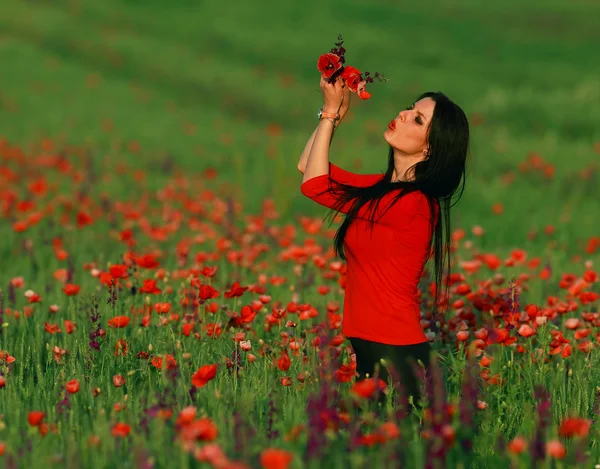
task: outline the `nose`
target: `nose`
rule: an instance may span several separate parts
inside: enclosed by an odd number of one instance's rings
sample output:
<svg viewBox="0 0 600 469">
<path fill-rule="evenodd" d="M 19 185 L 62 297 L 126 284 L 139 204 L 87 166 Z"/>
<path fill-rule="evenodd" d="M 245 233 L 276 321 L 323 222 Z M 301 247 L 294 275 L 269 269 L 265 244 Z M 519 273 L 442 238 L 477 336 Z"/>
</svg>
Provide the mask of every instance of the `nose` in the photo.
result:
<svg viewBox="0 0 600 469">
<path fill-rule="evenodd" d="M 399 113 L 399 120 L 403 122 L 407 120 L 407 113 L 409 112 L 408 110 L 404 110 Z"/>
</svg>

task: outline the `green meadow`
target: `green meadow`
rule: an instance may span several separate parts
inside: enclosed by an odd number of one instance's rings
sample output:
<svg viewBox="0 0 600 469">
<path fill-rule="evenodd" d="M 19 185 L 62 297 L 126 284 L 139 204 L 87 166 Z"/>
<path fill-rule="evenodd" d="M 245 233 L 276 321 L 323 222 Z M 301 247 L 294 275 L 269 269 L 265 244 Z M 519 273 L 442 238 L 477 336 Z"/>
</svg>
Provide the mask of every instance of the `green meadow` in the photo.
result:
<svg viewBox="0 0 600 469">
<path fill-rule="evenodd" d="M 591 0 L 487 3 L 470 0 L 401 2 L 387 0 L 216 2 L 184 0 L 2 0 L 0 7 L 0 223 L 0 352 L 0 462 L 2 467 L 261 467 L 272 469 L 315 467 L 592 467 L 599 463 L 600 403 L 598 280 L 592 275 L 599 262 L 600 66 L 598 59 L 600 4 Z M 494 358 L 489 370 L 506 382 L 481 386 L 472 426 L 460 422 L 466 349 L 491 315 L 455 291 L 451 300 L 465 299 L 465 307 L 453 306 L 443 320 L 443 333 L 432 344 L 439 357 L 447 401 L 457 409 L 445 429 L 457 433 L 439 460 L 432 462 L 431 418 L 423 414 L 397 423 L 401 436 L 377 442 L 355 437 L 360 429 L 371 436 L 394 411 L 351 393 L 352 384 L 328 376 L 321 352 L 338 349 L 340 364 L 349 365 L 348 344 L 316 346 L 317 324 L 328 324 L 328 304 L 336 303 L 342 313 L 343 289 L 316 263 L 306 241 L 315 240 L 326 263 L 332 226 L 325 224 L 317 234 L 306 232 L 306 220 L 319 224 L 327 210 L 301 195 L 297 161 L 317 122 L 317 111 L 322 103 L 316 60 L 343 36 L 347 62 L 363 71 L 383 73 L 390 81 L 369 84 L 370 100 L 353 97 L 350 112 L 333 137 L 329 158 L 340 167 L 363 174 L 386 171 L 388 146 L 383 137 L 388 122 L 424 91 L 442 91 L 463 108 L 469 118 L 472 137 L 464 196 L 453 210 L 452 229 L 457 240 L 454 267 L 478 295 L 487 279 L 504 279 L 491 287 L 501 297 L 511 281 L 519 281 L 521 322 L 536 326 L 533 338 L 510 330 L 517 343 L 489 343 L 483 354 Z M 326 430 L 310 419 L 323 382 L 338 390 L 347 404 Z M 575 437 L 559 434 L 559 424 L 568 416 L 591 420 L 589 435 Z M 214 287 L 221 294 L 188 308 L 181 300 L 200 284 Z M 95 274 L 126 264 L 129 277 L 110 274 L 121 286 L 116 299 L 108 303 L 110 280 Z M 473 274 L 461 263 L 494 254 L 503 262 L 495 270 L 484 265 Z M 159 265 L 132 269 L 127 252 L 157 257 Z M 218 364 L 216 375 L 201 386 L 193 376 L 202 366 Z M 536 385 L 549 391 L 550 413 L 544 417 L 535 394 Z M 230 321 L 252 304 L 257 318 L 234 328 Z M 226 298 L 234 281 L 265 288 Z M 538 428 L 543 430 L 544 460 L 534 460 L 532 449 Z M 289 304 L 313 306 L 320 314 L 305 319 Z M 529 304 L 546 311 L 547 323 L 526 316 Z M 126 327 L 111 327 L 107 321 L 119 315 L 131 318 Z M 71 165 L 60 169 L 56 159 L 44 166 L 42 159 L 61 156 Z M 252 342 L 252 351 L 240 350 L 239 332 Z M 181 411 L 193 405 L 196 420 L 187 423 Z M 101 328 L 98 351 L 89 345 L 96 327 Z M 32 410 L 44 413 L 43 423 L 27 422 Z M 30 184 L 44 178 L 49 188 L 37 193 Z M 455 338 L 463 324 L 471 333 L 467 342 Z M 81 388 L 73 393 L 65 391 L 66 382 L 77 379 Z M 290 254 L 290 245 L 308 251 L 302 259 Z M 291 357 L 291 368 L 281 369 L 283 349 Z M 317 440 L 323 447 L 318 456 L 307 456 Z M 520 435 L 528 442 L 522 453 L 513 439 Z M 554 333 L 571 340 L 566 353 Z M 280 307 L 288 310 L 283 320 L 271 316 Z M 214 277 L 197 271 L 217 265 Z M 460 445 L 461 437 L 473 442 L 470 452 Z M 125 231 L 131 229 L 136 242 L 128 246 Z M 65 284 L 81 286 L 77 293 L 66 293 Z M 248 228 L 258 217 L 267 228 Z M 506 327 L 507 317 L 497 317 L 496 328 Z M 166 354 L 174 357 L 178 366 L 168 368 Z M 585 277 L 581 291 L 568 288 Z M 100 319 L 90 320 L 96 300 Z M 472 321 L 461 316 L 465 310 L 476 312 Z M 527 262 L 507 265 L 521 254 Z M 546 265 L 552 269 L 547 278 L 539 274 Z M 191 334 L 183 334 L 185 324 L 194 324 Z M 55 346 L 68 352 L 57 360 Z M 153 292 L 148 280 L 155 280 L 160 292 Z M 32 302 L 28 289 L 42 297 Z M 70 333 L 64 320 L 77 324 Z M 169 303 L 169 313 L 155 305 Z"/>
</svg>

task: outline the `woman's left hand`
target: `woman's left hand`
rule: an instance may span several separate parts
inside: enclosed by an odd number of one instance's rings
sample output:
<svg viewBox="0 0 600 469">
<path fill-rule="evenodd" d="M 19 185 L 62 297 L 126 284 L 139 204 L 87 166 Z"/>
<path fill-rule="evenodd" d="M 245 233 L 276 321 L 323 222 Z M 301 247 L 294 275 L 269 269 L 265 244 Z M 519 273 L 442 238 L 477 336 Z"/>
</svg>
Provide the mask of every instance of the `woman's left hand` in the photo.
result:
<svg viewBox="0 0 600 469">
<path fill-rule="evenodd" d="M 320 85 L 323 95 L 324 102 L 323 107 L 323 112 L 338 113 L 345 99 L 344 87 L 348 87 L 347 86 L 341 76 L 338 76 L 334 84 L 331 84 L 321 76 Z"/>
</svg>

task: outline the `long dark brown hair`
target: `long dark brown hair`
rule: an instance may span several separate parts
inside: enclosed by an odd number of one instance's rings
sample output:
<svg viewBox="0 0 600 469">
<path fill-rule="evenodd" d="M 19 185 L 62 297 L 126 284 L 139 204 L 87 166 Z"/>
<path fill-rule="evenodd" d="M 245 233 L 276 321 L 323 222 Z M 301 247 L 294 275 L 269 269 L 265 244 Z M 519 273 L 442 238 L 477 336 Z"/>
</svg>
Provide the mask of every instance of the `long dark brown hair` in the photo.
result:
<svg viewBox="0 0 600 469">
<path fill-rule="evenodd" d="M 444 261 L 447 276 L 450 272 L 450 208 L 456 204 L 463 194 L 466 176 L 466 164 L 470 137 L 468 121 L 462 109 L 441 92 L 425 92 L 416 99 L 431 98 L 435 103 L 433 115 L 427 130 L 428 157 L 412 166 L 409 171 L 414 170 L 414 180 L 391 182 L 395 168 L 393 147 L 389 147 L 387 170 L 381 180 L 368 187 L 358 187 L 336 182 L 327 189 L 336 195 L 336 203 L 329 215 L 334 216 L 341 207 L 351 202 L 344 221 L 337 231 L 334 240 L 335 254 L 345 261 L 344 238 L 350 225 L 364 205 L 369 203 L 371 229 L 373 228 L 375 213 L 380 202 L 387 193 L 402 188 L 386 210 L 404 196 L 415 191 L 421 191 L 427 198 L 431 216 L 431 226 L 430 257 L 433 246 L 435 293 L 432 309 L 433 314 L 437 314 L 438 306 L 447 303 L 447 294 L 448 282 L 444 282 L 446 287 L 443 298 L 440 294 L 444 275 Z M 440 209 L 437 224 L 435 217 L 436 205 Z"/>
</svg>

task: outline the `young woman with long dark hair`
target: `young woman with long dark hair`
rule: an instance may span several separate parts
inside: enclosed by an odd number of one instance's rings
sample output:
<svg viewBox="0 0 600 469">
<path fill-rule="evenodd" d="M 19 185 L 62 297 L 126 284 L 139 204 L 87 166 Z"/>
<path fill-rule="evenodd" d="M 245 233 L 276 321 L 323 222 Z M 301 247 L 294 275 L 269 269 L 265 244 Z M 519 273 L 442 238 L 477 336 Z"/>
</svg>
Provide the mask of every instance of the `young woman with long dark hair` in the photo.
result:
<svg viewBox="0 0 600 469">
<path fill-rule="evenodd" d="M 447 305 L 447 282 L 443 281 L 450 271 L 450 209 L 461 197 L 464 189 L 466 160 L 469 149 L 469 126 L 464 111 L 441 92 L 427 92 L 420 95 L 413 104 L 402 111 L 391 121 L 383 135 L 389 146 L 386 172 L 382 174 L 357 174 L 346 171 L 329 162 L 329 147 L 335 130 L 349 109 L 350 92 L 341 77 L 331 84 L 321 77 L 321 87 L 324 103 L 320 111 L 318 127 L 308 141 L 297 167 L 304 175 L 300 192 L 319 204 L 346 215 L 334 238 L 335 253 L 348 264 L 343 313 L 342 334 L 349 339 L 356 356 L 357 372 L 361 378 L 377 373 L 385 381 L 391 373 L 381 364 L 381 357 L 395 373 L 390 376 L 398 378 L 406 396 L 411 395 L 416 406 L 421 396 L 414 366 L 420 359 L 426 369 L 429 365 L 431 346 L 422 328 L 419 283 L 428 259 L 434 258 L 434 275 L 432 316 L 438 315 L 438 307 Z"/>
</svg>

